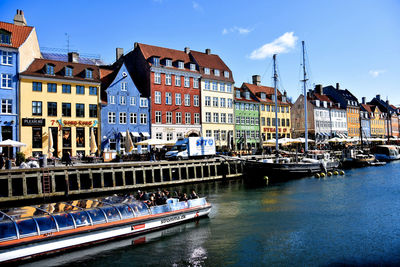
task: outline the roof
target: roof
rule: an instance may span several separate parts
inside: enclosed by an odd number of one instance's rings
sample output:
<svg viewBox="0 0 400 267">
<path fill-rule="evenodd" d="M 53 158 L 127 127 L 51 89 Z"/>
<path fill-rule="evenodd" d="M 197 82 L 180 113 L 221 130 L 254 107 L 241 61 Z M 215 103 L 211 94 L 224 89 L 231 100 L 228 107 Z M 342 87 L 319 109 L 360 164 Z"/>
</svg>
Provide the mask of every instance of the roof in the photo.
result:
<svg viewBox="0 0 400 267">
<path fill-rule="evenodd" d="M 0 29 L 1 29 L 5 30 L 11 33 L 11 44 L 4 44 L 0 43 L 0 47 L 6 47 L 19 48 L 25 41 L 28 37 L 31 32 L 34 28 L 30 26 L 23 26 L 5 22 L 0 22 Z"/>
<path fill-rule="evenodd" d="M 314 92 L 313 94 L 316 99 L 322 101 L 326 101 L 327 103 L 331 103 L 329 102 L 335 103 L 326 95 L 322 95 Z"/>
<path fill-rule="evenodd" d="M 61 61 L 68 62 L 68 54 L 54 53 L 48 53 L 42 52 L 42 57 L 45 59 Z M 78 61 L 79 63 L 93 65 L 103 65 L 104 63 L 101 59 L 97 58 L 95 58 L 83 57 L 79 56 Z"/>
<path fill-rule="evenodd" d="M 100 73 L 101 85 L 101 99 L 103 102 L 103 104 L 107 104 L 107 95 L 105 90 L 107 89 L 114 80 L 117 75 L 119 71 L 121 66 L 114 68 L 111 67 L 113 66 L 101 66 L 99 69 Z"/>
<path fill-rule="evenodd" d="M 233 76 L 231 71 L 229 68 L 219 56 L 215 54 L 209 54 L 201 52 L 195 51 L 191 51 L 190 54 L 194 59 L 196 62 L 200 67 L 200 74 L 201 72 L 203 78 L 208 79 L 222 80 L 223 81 L 234 82 Z M 211 70 L 219 70 L 220 72 L 219 76 L 214 75 L 214 72 Z M 205 74 L 204 69 L 205 68 L 209 68 L 210 70 L 210 74 Z M 229 73 L 229 77 L 225 78 L 224 71 L 228 71 Z"/>
<path fill-rule="evenodd" d="M 76 80 L 88 82 L 100 82 L 99 66 L 78 63 L 59 61 L 43 59 L 35 59 L 26 71 L 22 72 L 21 75 L 41 77 L 49 78 L 49 77 L 62 79 L 67 80 L 72 80 L 70 81 Z M 54 64 L 54 75 L 49 75 L 44 73 L 44 69 L 47 64 Z M 64 69 L 66 66 L 73 67 L 73 77 L 66 77 L 64 74 Z M 87 69 L 93 69 L 93 79 L 88 79 L 84 77 L 84 71 Z"/>
<path fill-rule="evenodd" d="M 367 104 L 361 104 L 361 107 L 366 111 L 370 113 L 373 113 L 372 109 L 374 109 L 374 106 Z"/>
<path fill-rule="evenodd" d="M 246 99 L 245 97 L 239 97 L 241 98 L 236 97 L 236 92 L 235 95 L 235 101 L 247 102 L 252 103 L 259 103 L 259 101 L 257 101 L 257 97 L 255 96 L 250 92 L 250 99 Z M 242 91 L 240 92 L 248 91 L 241 88 L 235 87 L 235 91 L 238 90 Z"/>
<path fill-rule="evenodd" d="M 243 83 L 243 86 L 246 86 L 252 93 L 256 95 L 257 93 L 261 93 L 262 92 L 267 94 L 265 95 L 274 95 L 274 91 L 275 89 L 271 87 L 266 86 L 258 85 L 247 83 Z M 277 92 L 278 96 L 280 96 L 282 95 L 280 91 L 277 88 Z"/>
<path fill-rule="evenodd" d="M 147 60 L 152 57 L 157 56 L 155 57 L 160 57 L 160 59 L 170 59 L 173 61 L 183 61 L 185 64 L 190 62 L 195 63 L 193 62 L 192 62 L 189 55 L 183 51 L 167 48 L 155 46 L 144 44 L 139 43 L 138 45 L 143 54 L 146 59 Z"/>
</svg>

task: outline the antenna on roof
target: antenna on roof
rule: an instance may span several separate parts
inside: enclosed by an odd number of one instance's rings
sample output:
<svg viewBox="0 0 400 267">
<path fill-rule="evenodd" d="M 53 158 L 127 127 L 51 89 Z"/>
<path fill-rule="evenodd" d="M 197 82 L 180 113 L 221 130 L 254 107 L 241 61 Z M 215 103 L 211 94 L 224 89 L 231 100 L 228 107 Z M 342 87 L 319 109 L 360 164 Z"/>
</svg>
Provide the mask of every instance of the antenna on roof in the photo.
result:
<svg viewBox="0 0 400 267">
<path fill-rule="evenodd" d="M 67 45 L 67 53 L 71 52 L 70 51 L 70 47 L 69 34 L 67 33 L 65 33 L 66 38 L 67 40 L 66 39 Z"/>
</svg>

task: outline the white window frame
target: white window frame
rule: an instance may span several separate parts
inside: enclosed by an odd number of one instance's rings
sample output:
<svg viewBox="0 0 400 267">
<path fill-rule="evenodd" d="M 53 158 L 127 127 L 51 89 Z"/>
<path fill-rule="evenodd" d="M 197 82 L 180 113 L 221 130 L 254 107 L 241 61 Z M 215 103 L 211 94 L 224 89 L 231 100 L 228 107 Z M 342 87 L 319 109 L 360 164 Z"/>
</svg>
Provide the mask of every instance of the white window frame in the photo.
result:
<svg viewBox="0 0 400 267">
<path fill-rule="evenodd" d="M 116 122 L 116 113 L 114 112 L 108 112 L 108 124 L 115 124 Z"/>
<path fill-rule="evenodd" d="M 190 96 L 190 94 L 185 94 L 184 97 L 184 104 L 185 106 L 189 106 L 191 105 L 190 101 L 191 103 L 190 99 L 191 101 Z"/>
<path fill-rule="evenodd" d="M 165 84 L 167 85 L 171 85 L 172 83 L 172 78 L 171 74 L 165 74 Z"/>
<path fill-rule="evenodd" d="M 166 59 L 165 63 L 166 67 L 172 67 L 172 60 L 170 59 Z"/>
<path fill-rule="evenodd" d="M 204 68 L 204 72 L 206 75 L 210 75 L 210 68 Z"/>
<path fill-rule="evenodd" d="M 165 96 L 166 105 L 172 105 L 172 94 L 171 92 L 167 92 L 166 91 Z"/>
<path fill-rule="evenodd" d="M 227 104 L 227 108 L 232 108 L 233 106 L 233 100 L 229 98 L 228 97 Z"/>
<path fill-rule="evenodd" d="M 192 63 L 190 63 L 190 70 L 192 71 L 196 71 L 196 65 Z"/>
<path fill-rule="evenodd" d="M 205 96 L 205 106 L 210 107 L 211 105 L 211 97 L 209 96 Z"/>
<path fill-rule="evenodd" d="M 142 125 L 146 125 L 147 123 L 147 114 L 145 113 L 141 113 L 140 116 L 140 124 Z"/>
<path fill-rule="evenodd" d="M 194 124 L 200 124 L 200 113 L 195 113 L 194 116 Z"/>
<path fill-rule="evenodd" d="M 214 69 L 214 75 L 216 76 L 220 76 L 220 71 L 218 69 Z"/>
<path fill-rule="evenodd" d="M 221 83 L 219 84 L 220 92 L 225 92 L 225 83 Z"/>
<path fill-rule="evenodd" d="M 218 91 L 218 83 L 216 82 L 212 82 L 212 91 Z"/>
<path fill-rule="evenodd" d="M 210 130 L 206 130 L 206 137 L 212 137 L 212 131 Z"/>
<path fill-rule="evenodd" d="M 184 69 L 184 62 L 182 61 L 178 61 L 178 68 L 180 69 Z"/>
<path fill-rule="evenodd" d="M 154 83 L 157 84 L 161 84 L 161 73 L 155 72 L 154 75 Z"/>
<path fill-rule="evenodd" d="M 155 111 L 155 123 L 157 123 L 161 124 L 162 122 L 162 112 L 160 111 Z"/>
<path fill-rule="evenodd" d="M 155 104 L 161 104 L 162 102 L 162 96 L 160 91 L 155 91 Z"/>
<path fill-rule="evenodd" d="M 205 122 L 210 123 L 211 123 L 211 112 L 206 112 L 205 115 Z"/>
<path fill-rule="evenodd" d="M 227 84 L 227 88 L 226 89 L 228 90 L 225 90 L 229 93 L 233 92 L 232 91 L 232 85 L 231 84 Z"/>
<path fill-rule="evenodd" d="M 181 93 L 175 93 L 175 105 L 182 105 L 182 102 Z"/>
<path fill-rule="evenodd" d="M 229 124 L 233 124 L 233 114 L 231 113 L 228 114 L 228 119 L 227 123 Z"/>
<path fill-rule="evenodd" d="M 195 89 L 199 88 L 199 80 L 194 78 L 193 79 L 193 88 L 197 88 Z"/>
<path fill-rule="evenodd" d="M 219 123 L 219 113 L 215 112 L 213 114 L 213 123 Z"/>
<path fill-rule="evenodd" d="M 13 89 L 12 84 L 12 75 L 7 73 L 2 73 L 1 76 L 0 87 L 6 89 Z M 6 85 L 4 86 L 3 87 L 3 82 L 6 81 Z"/>
<path fill-rule="evenodd" d="M 226 106 L 226 99 L 221 97 L 220 100 L 220 106 L 221 108 L 225 108 Z"/>
<path fill-rule="evenodd" d="M 220 116 L 220 123 L 226 123 L 226 113 L 221 113 Z"/>
<path fill-rule="evenodd" d="M 126 112 L 120 112 L 119 115 L 119 124 L 126 124 L 127 122 Z"/>
<path fill-rule="evenodd" d="M 127 91 L 127 82 L 121 82 L 121 91 Z"/>
<path fill-rule="evenodd" d="M 148 99 L 143 97 L 140 97 L 140 107 L 148 107 Z"/>
<path fill-rule="evenodd" d="M 206 80 L 205 82 L 204 80 L 204 90 L 210 90 L 210 81 Z"/>
<path fill-rule="evenodd" d="M 130 124 L 137 124 L 137 114 L 135 113 L 130 113 L 130 119 L 129 117 L 130 121 L 129 120 Z"/>
<path fill-rule="evenodd" d="M 184 87 L 189 88 L 190 86 L 190 77 L 184 77 Z"/>
<path fill-rule="evenodd" d="M 120 102 L 119 100 L 120 105 L 126 105 L 126 96 L 120 96 L 119 99 L 120 97 Z"/>
<path fill-rule="evenodd" d="M 198 107 L 199 105 L 199 96 L 198 95 L 194 95 L 193 98 L 193 106 Z"/>
<path fill-rule="evenodd" d="M 12 59 L 13 57 L 12 52 L 8 51 L 6 51 L 2 50 L 1 57 L 1 64 L 4 65 L 12 66 Z"/>
<path fill-rule="evenodd" d="M 175 115 L 175 123 L 178 124 L 182 124 L 182 113 L 180 112 L 176 112 Z"/>
<path fill-rule="evenodd" d="M 191 113 L 187 112 L 185 114 L 185 124 L 191 124 Z"/>
<path fill-rule="evenodd" d="M 228 71 L 224 71 L 224 76 L 225 78 L 229 78 L 230 75 Z"/>
<path fill-rule="evenodd" d="M 162 135 L 164 135 L 160 132 L 157 132 L 156 135 L 156 139 L 161 140 L 162 140 Z"/>
<path fill-rule="evenodd" d="M 1 105 L 0 114 L 12 114 L 12 99 L 1 99 Z M 5 108 L 6 112 L 3 113 L 3 106 L 5 106 Z"/>
<path fill-rule="evenodd" d="M 175 86 L 179 86 L 180 88 L 181 84 L 181 76 L 177 75 L 175 75 Z"/>
<path fill-rule="evenodd" d="M 166 113 L 166 124 L 172 124 L 172 112 L 168 111 Z"/>
<path fill-rule="evenodd" d="M 136 104 L 136 97 L 132 96 L 134 97 L 130 97 L 130 104 L 131 106 L 135 106 Z"/>
<path fill-rule="evenodd" d="M 173 139 L 173 133 L 172 132 L 168 132 L 167 135 L 166 139 L 168 140 L 166 141 L 169 141 Z"/>
<path fill-rule="evenodd" d="M 212 106 L 214 107 L 218 107 L 219 103 L 218 104 L 219 100 L 218 102 L 218 97 L 214 97 L 212 98 L 213 102 L 212 100 Z"/>
</svg>

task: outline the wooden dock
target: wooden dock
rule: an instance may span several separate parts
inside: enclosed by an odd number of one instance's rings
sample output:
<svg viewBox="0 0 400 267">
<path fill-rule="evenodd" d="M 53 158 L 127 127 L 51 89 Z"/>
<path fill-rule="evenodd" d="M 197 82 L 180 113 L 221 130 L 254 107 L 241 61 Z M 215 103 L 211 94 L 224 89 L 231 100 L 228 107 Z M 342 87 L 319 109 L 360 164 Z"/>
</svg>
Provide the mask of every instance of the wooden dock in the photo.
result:
<svg viewBox="0 0 400 267">
<path fill-rule="evenodd" d="M 206 160 L 170 161 L 152 162 L 138 162 L 108 163 L 84 165 L 69 167 L 51 167 L 47 168 L 0 170 L 0 204 L 3 206 L 9 203 L 31 200 L 41 200 L 66 197 L 77 198 L 81 196 L 93 194 L 103 194 L 127 191 L 134 191 L 135 189 L 153 187 L 165 187 L 188 183 L 195 183 L 213 180 L 226 179 L 243 176 L 243 166 L 240 160 L 211 159 Z"/>
</svg>

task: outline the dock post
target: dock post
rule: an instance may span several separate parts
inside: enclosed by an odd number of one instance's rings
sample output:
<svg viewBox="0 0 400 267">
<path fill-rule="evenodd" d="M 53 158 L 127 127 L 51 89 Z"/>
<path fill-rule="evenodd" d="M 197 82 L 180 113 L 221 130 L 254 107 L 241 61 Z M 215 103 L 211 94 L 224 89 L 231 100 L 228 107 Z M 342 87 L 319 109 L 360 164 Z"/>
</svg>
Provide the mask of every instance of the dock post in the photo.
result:
<svg viewBox="0 0 400 267">
<path fill-rule="evenodd" d="M 22 173 L 23 185 L 22 183 L 23 189 L 23 196 L 27 196 L 27 185 L 26 181 L 27 183 L 26 177 L 26 173 L 24 172 Z"/>
<path fill-rule="evenodd" d="M 68 198 L 69 194 L 69 178 L 68 171 L 66 170 L 64 170 L 65 180 L 65 194 Z"/>
</svg>

